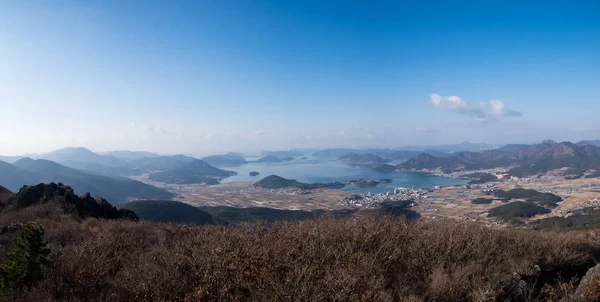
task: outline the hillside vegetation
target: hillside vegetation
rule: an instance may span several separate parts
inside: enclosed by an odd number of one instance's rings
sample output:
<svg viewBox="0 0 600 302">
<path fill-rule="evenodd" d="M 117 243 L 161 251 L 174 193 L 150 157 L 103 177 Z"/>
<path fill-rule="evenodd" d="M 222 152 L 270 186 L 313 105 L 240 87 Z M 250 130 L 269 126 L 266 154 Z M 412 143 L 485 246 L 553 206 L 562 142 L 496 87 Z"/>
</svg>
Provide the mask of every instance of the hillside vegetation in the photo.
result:
<svg viewBox="0 0 600 302">
<path fill-rule="evenodd" d="M 558 233 L 510 229 L 492 229 L 480 224 L 448 220 L 438 221 L 411 221 L 391 215 L 401 215 L 410 201 L 385 204 L 381 211 L 361 211 L 309 217 L 295 221 L 263 222 L 197 226 L 132 221 L 138 217 L 132 212 L 117 211 L 104 200 L 75 196 L 69 187 L 57 184 L 23 188 L 0 212 L 0 291 L 6 295 L 0 301 L 302 301 L 533 301 L 560 300 L 573 301 L 577 283 L 600 256 L 600 242 L 593 232 Z M 43 261 L 30 262 L 29 270 L 20 270 L 30 251 L 43 251 Z M 594 282 L 584 289 L 583 301 L 594 301 L 599 295 Z M 16 279 L 12 272 L 35 273 L 35 277 L 24 283 Z M 223 217 L 232 209 L 215 209 Z M 29 250 L 30 243 L 39 248 Z"/>
<path fill-rule="evenodd" d="M 154 223 L 87 219 L 83 221 L 74 220 L 46 204 L 26 208 L 16 213 L 0 215 L 0 226 L 17 221 L 34 220 L 45 228 L 45 239 L 53 256 L 53 262 L 44 271 L 44 278 L 29 289 L 11 295 L 16 301 L 44 301 L 57 300 L 80 301 L 223 301 L 297 301 L 461 301 L 520 300 L 523 296 L 540 301 L 556 294 L 561 285 L 558 275 L 568 280 L 595 264 L 593 260 L 600 255 L 600 245 L 585 233 L 564 234 L 513 230 L 493 230 L 477 224 L 448 221 L 431 222 L 427 221 L 411 222 L 396 218 L 360 215 L 350 219 L 324 219 L 268 224 L 241 224 L 228 227 L 168 225 Z M 0 234 L 0 259 L 10 250 L 17 232 Z"/>
<path fill-rule="evenodd" d="M 535 216 L 541 214 L 545 214 L 551 211 L 547 209 L 528 202 L 520 202 L 516 201 L 518 202 L 513 202 L 493 208 L 489 210 L 489 215 L 493 217 L 499 217 L 504 219 L 517 218 L 527 218 Z"/>
<path fill-rule="evenodd" d="M 120 208 L 130 210 L 136 213 L 140 218 L 148 221 L 155 222 L 190 224 L 202 225 L 219 223 L 220 222 L 210 214 L 198 208 L 181 202 L 165 200 L 138 200 L 121 205 Z"/>
<path fill-rule="evenodd" d="M 508 191 L 498 190 L 494 193 L 495 196 L 506 200 L 515 199 L 524 199 L 528 202 L 551 207 L 556 207 L 558 202 L 562 202 L 562 198 L 558 196 L 551 193 L 544 193 L 529 189 L 517 188 Z"/>
<path fill-rule="evenodd" d="M 483 184 L 489 182 L 494 182 L 500 180 L 493 174 L 487 173 L 483 173 L 477 172 L 479 173 L 473 173 L 465 175 L 462 176 L 471 179 L 468 184 Z"/>
<path fill-rule="evenodd" d="M 568 231 L 571 230 L 579 230 L 600 229 L 600 210 L 593 208 L 586 208 L 580 213 L 575 213 L 572 215 L 565 217 L 552 217 L 534 221 L 534 226 L 539 229 Z"/>
<path fill-rule="evenodd" d="M 491 204 L 493 201 L 493 199 L 488 198 L 484 198 L 480 197 L 471 201 L 471 203 L 476 204 Z"/>
<path fill-rule="evenodd" d="M 253 207 L 241 208 L 226 206 L 208 206 L 194 207 L 190 205 L 175 201 L 153 200 L 140 200 L 125 204 L 120 206 L 121 209 L 127 209 L 135 212 L 141 219 L 156 222 L 170 222 L 186 224 L 206 225 L 207 224 L 218 224 L 225 225 L 243 222 L 261 222 L 292 221 L 308 219 L 331 217 L 340 218 L 347 218 L 359 212 L 357 209 L 348 209 L 332 211 L 318 210 L 311 211 L 293 210 L 288 210 L 260 207 Z M 388 202 L 382 203 L 381 207 L 375 209 L 361 210 L 360 213 L 382 214 L 405 217 L 409 219 L 414 219 L 420 217 L 418 213 L 410 209 L 411 200 L 406 201 Z"/>
</svg>

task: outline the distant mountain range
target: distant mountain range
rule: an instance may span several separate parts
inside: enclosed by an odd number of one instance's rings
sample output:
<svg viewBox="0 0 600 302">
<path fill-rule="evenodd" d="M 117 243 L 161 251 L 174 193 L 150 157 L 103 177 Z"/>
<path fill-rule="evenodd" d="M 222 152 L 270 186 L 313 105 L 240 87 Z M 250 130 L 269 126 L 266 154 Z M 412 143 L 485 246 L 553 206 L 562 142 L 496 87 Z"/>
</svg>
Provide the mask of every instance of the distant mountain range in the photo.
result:
<svg viewBox="0 0 600 302">
<path fill-rule="evenodd" d="M 0 161 L 8 163 L 12 163 L 26 156 L 1 156 L 0 154 Z"/>
<path fill-rule="evenodd" d="M 391 154 L 399 150 L 391 149 L 372 149 L 374 148 L 366 149 L 362 149 L 340 148 L 332 148 L 330 149 L 326 149 L 313 152 L 312 155 L 319 158 L 338 158 L 345 155 L 352 153 L 360 154 L 365 153 L 372 154 L 377 156 L 390 158 Z"/>
<path fill-rule="evenodd" d="M 101 153 L 99 154 L 104 155 L 111 156 L 123 159 L 138 159 L 146 157 L 158 157 L 162 156 L 162 155 L 155 153 L 143 151 L 133 151 L 123 150 L 121 151 L 110 151 Z"/>
<path fill-rule="evenodd" d="M 109 199 L 115 203 L 122 203 L 134 199 L 147 199 L 154 198 L 169 199 L 173 197 L 173 194 L 164 190 L 131 179 L 120 177 L 112 177 L 84 172 L 76 169 L 70 168 L 48 160 L 36 160 L 29 158 L 23 158 L 11 164 L 0 162 L 0 183 L 12 191 L 18 191 L 23 185 L 32 185 L 44 182 L 54 182 L 69 183 L 78 194 L 89 193 Z"/>
<path fill-rule="evenodd" d="M 511 166 L 510 175 L 524 176 L 548 172 L 557 169 L 566 168 L 567 172 L 573 174 L 579 174 L 591 171 L 595 173 L 600 169 L 600 148 L 590 144 L 575 144 L 568 142 L 557 143 L 549 140 L 533 146 L 514 146 L 481 152 L 460 152 L 448 157 L 440 158 L 427 153 L 422 153 L 397 166 L 397 170 L 410 170 L 441 169 L 448 172 L 462 170 L 481 169 Z M 502 151 L 504 150 L 516 150 L 514 151 Z"/>
<path fill-rule="evenodd" d="M 600 147 L 600 140 L 585 140 L 580 142 L 576 144 L 580 146 L 590 145 L 598 147 Z"/>
<path fill-rule="evenodd" d="M 419 146 L 408 146 L 398 149 L 362 149 L 340 148 L 326 149 L 314 152 L 312 155 L 320 158 L 338 158 L 352 153 L 359 154 L 371 154 L 382 158 L 398 160 L 411 158 L 421 153 L 428 153 L 437 157 L 446 157 L 458 152 L 466 151 L 477 152 L 481 152 L 497 148 L 499 146 L 487 144 L 464 142 L 459 144 L 449 145 Z M 499 148 L 514 149 L 525 145 L 506 145 Z"/>
<path fill-rule="evenodd" d="M 493 145 L 484 143 L 479 143 L 464 142 L 457 144 L 440 145 L 422 146 L 407 146 L 401 149 L 405 150 L 414 151 L 434 150 L 439 152 L 450 153 L 464 151 L 471 151 L 475 152 L 488 150 L 493 149 L 498 147 L 497 145 Z"/>
<path fill-rule="evenodd" d="M 509 152 L 513 152 L 528 148 L 532 146 L 533 145 L 523 144 L 508 144 L 506 145 L 505 145 L 495 149 L 494 150 L 498 151 Z"/>
<path fill-rule="evenodd" d="M 218 184 L 221 179 L 238 174 L 233 171 L 223 170 L 212 166 L 202 160 L 195 160 L 185 164 L 180 167 L 152 173 L 148 176 L 152 180 L 172 184 L 192 184 L 196 183 L 211 184 Z"/>
<path fill-rule="evenodd" d="M 68 167 L 94 174 L 98 174 L 108 176 L 122 176 L 135 175 L 148 172 L 160 171 L 180 167 L 196 159 L 185 155 L 162 156 L 154 153 L 135 151 L 120 151 L 106 152 L 102 154 L 95 153 L 85 148 L 77 147 L 71 147 L 53 151 L 45 154 L 32 154 L 24 156 L 0 157 L 0 160 L 11 163 L 26 157 L 33 159 L 39 159 L 52 161 Z"/>
<path fill-rule="evenodd" d="M 216 184 L 222 178 L 235 175 L 235 172 L 222 170 L 196 158 L 183 155 L 164 156 L 149 152 L 127 151 L 117 151 L 101 154 L 95 153 L 85 148 L 65 148 L 44 154 L 32 154 L 36 158 L 18 156 L 7 158 L 11 160 L 12 164 L 0 160 L 0 183 L 12 190 L 17 190 L 24 185 L 30 185 L 42 182 L 56 182 L 69 183 L 79 193 L 89 192 L 95 195 L 109 199 L 115 203 L 120 203 L 134 199 L 165 199 L 172 198 L 173 194 L 161 189 L 124 177 L 125 176 L 149 173 L 151 179 L 168 183 L 197 183 Z M 238 160 L 239 155 L 229 154 L 219 159 Z M 211 157 L 216 160 L 220 158 Z"/>
<path fill-rule="evenodd" d="M 413 157 L 423 152 L 425 152 L 433 155 L 438 157 L 442 157 L 451 156 L 452 154 L 453 153 L 442 152 L 444 151 L 430 150 L 418 151 L 414 151 L 398 150 L 400 151 L 395 151 L 392 153 L 384 157 L 390 158 L 395 160 L 406 159 Z"/>
</svg>

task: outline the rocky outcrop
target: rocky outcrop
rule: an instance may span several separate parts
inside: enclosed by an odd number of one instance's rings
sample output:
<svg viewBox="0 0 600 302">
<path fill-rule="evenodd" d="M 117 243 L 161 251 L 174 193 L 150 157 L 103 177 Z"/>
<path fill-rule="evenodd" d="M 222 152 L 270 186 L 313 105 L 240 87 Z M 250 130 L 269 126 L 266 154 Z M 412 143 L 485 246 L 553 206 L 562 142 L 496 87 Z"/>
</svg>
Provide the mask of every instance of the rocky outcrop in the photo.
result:
<svg viewBox="0 0 600 302">
<path fill-rule="evenodd" d="M 23 224 L 19 223 L 11 223 L 11 224 L 3 226 L 4 227 L 0 228 L 0 235 L 3 234 L 10 233 L 14 233 L 20 230 L 23 226 Z"/>
<path fill-rule="evenodd" d="M 25 186 L 20 189 L 16 196 L 7 202 L 7 206 L 14 209 L 19 209 L 31 206 L 37 204 L 41 204 L 49 202 L 56 202 L 63 209 L 65 213 L 74 215 L 83 218 L 94 217 L 92 218 L 115 219 L 123 218 L 137 221 L 139 218 L 131 211 L 119 211 L 103 198 L 93 198 L 88 192 L 80 197 L 75 194 L 72 188 L 61 183 L 57 183 L 44 184 L 42 183 L 35 186 Z"/>
<path fill-rule="evenodd" d="M 13 198 L 14 198 L 14 193 L 13 193 L 9 190 L 1 186 L 0 187 L 0 211 L 5 206 L 7 202 Z"/>
<path fill-rule="evenodd" d="M 594 291 L 600 289 L 600 264 L 599 264 L 589 269 L 585 276 L 581 280 L 575 293 L 575 298 L 585 300 L 589 294 L 590 291 Z"/>
</svg>

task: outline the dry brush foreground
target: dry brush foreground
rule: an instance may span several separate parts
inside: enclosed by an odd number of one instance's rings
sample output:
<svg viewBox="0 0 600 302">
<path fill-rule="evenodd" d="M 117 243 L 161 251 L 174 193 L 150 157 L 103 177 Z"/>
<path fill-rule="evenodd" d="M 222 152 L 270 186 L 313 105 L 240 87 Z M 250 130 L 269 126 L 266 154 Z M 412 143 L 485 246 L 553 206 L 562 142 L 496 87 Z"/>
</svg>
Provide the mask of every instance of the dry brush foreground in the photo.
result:
<svg viewBox="0 0 600 302">
<path fill-rule="evenodd" d="M 600 253 L 600 244 L 590 232 L 560 233 L 505 229 L 492 229 L 476 224 L 451 221 L 424 221 L 410 222 L 397 218 L 364 215 L 343 219 L 322 219 L 291 222 L 242 224 L 227 227 L 174 225 L 118 220 L 79 219 L 62 213 L 50 203 L 13 211 L 0 212 L 0 227 L 13 223 L 35 220 L 45 228 L 45 239 L 53 254 L 53 264 L 45 270 L 45 278 L 33 287 L 3 298 L 10 301 L 350 301 L 511 301 L 572 300 L 576 282 L 595 262 Z M 15 231 L 0 234 L 0 255 L 3 260 L 16 235 Z"/>
</svg>

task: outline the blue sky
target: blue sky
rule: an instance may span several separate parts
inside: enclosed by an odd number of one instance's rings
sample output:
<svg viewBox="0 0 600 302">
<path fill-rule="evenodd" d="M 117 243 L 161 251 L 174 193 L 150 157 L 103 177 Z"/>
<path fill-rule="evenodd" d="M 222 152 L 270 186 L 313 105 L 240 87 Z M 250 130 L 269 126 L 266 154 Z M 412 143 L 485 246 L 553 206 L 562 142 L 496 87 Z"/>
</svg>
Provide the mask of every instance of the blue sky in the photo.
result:
<svg viewBox="0 0 600 302">
<path fill-rule="evenodd" d="M 404 145 L 454 143 L 465 141 L 497 143 L 534 142 L 549 138 L 557 140 L 600 139 L 600 3 L 596 1 L 392 1 L 0 1 L 0 154 L 9 155 L 30 152 L 43 152 L 67 146 L 84 146 L 96 151 L 128 149 L 201 155 L 224 151 L 248 151 L 312 147 L 400 147 Z"/>
</svg>

